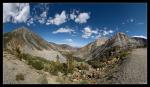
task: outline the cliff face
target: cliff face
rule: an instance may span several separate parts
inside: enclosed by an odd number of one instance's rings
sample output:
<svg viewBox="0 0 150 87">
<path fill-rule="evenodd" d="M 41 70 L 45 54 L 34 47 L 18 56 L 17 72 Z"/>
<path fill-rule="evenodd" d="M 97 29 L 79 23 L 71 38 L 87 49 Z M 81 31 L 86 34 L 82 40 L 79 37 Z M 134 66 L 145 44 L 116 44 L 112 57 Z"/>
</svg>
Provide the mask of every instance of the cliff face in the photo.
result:
<svg viewBox="0 0 150 87">
<path fill-rule="evenodd" d="M 106 43 L 105 42 L 109 39 L 106 37 L 102 38 L 100 38 L 96 40 L 95 41 L 90 43 L 83 47 L 79 49 L 78 49 L 74 56 L 76 56 L 84 59 L 85 58 L 88 56 L 89 56 L 89 55 L 93 50 L 102 45 Z"/>
</svg>

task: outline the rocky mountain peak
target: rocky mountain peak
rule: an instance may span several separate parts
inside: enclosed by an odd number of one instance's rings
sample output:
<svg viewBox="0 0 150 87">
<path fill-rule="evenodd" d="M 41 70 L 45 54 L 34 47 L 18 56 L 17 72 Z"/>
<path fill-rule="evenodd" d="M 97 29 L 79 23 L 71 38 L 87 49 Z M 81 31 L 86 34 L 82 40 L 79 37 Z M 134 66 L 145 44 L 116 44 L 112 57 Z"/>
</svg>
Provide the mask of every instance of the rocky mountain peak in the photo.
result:
<svg viewBox="0 0 150 87">
<path fill-rule="evenodd" d="M 116 33 L 116 35 L 112 37 L 111 42 L 110 40 L 111 44 L 115 46 L 116 45 L 122 47 L 126 45 L 127 45 L 128 41 L 129 43 L 129 38 L 125 33 L 120 32 Z"/>
<path fill-rule="evenodd" d="M 99 38 L 94 42 L 96 46 L 100 46 L 105 43 L 108 39 L 107 37 L 101 37 L 103 38 Z"/>
<path fill-rule="evenodd" d="M 33 32 L 31 31 L 26 27 L 22 26 L 23 27 L 18 28 L 11 32 L 20 33 L 26 33 Z"/>
</svg>

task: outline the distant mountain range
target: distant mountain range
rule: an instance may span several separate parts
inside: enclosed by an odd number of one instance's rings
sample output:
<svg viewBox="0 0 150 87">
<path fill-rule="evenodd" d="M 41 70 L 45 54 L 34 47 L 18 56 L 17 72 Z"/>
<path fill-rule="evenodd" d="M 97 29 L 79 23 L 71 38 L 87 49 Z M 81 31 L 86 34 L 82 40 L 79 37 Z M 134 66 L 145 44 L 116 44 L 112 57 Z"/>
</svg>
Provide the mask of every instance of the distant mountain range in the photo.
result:
<svg viewBox="0 0 150 87">
<path fill-rule="evenodd" d="M 73 51 L 73 52 L 78 50 L 78 48 L 70 46 L 71 45 L 63 44 L 57 44 L 52 42 L 48 42 L 52 45 L 53 49 L 60 51 Z"/>
<path fill-rule="evenodd" d="M 117 34 L 110 38 L 105 37 L 101 38 L 100 38 L 92 42 L 81 48 L 77 48 L 70 46 L 66 44 L 57 44 L 52 42 L 48 42 L 35 33 L 28 29 L 24 27 L 22 27 L 9 32 L 4 34 L 3 37 L 3 48 L 12 50 L 14 48 L 19 47 L 23 52 L 32 54 L 34 55 L 43 57 L 50 60 L 56 60 L 56 56 L 59 55 L 62 62 L 66 61 L 66 58 L 59 52 L 62 51 L 68 51 L 68 52 L 72 51 L 74 52 L 74 56 L 77 57 L 84 59 L 89 60 L 93 58 L 99 58 L 104 55 L 112 55 L 110 54 L 106 54 L 110 51 L 116 51 L 116 49 L 123 49 L 139 47 L 146 47 L 147 45 L 147 39 L 136 37 L 129 37 L 123 33 L 121 32 L 115 33 Z"/>
</svg>

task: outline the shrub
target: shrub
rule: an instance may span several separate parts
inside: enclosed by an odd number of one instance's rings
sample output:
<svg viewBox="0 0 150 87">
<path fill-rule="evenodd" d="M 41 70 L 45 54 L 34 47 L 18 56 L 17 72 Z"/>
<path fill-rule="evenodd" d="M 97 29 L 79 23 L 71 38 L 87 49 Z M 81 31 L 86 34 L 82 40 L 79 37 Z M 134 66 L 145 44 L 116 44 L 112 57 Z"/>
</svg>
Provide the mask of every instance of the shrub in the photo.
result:
<svg viewBox="0 0 150 87">
<path fill-rule="evenodd" d="M 49 72 L 50 65 L 49 64 L 45 64 L 44 67 L 44 71 Z"/>
<path fill-rule="evenodd" d="M 76 67 L 80 70 L 89 70 L 89 68 L 88 64 L 81 62 L 79 65 L 78 63 Z"/>
<path fill-rule="evenodd" d="M 49 71 L 51 74 L 56 75 L 58 74 L 58 69 L 56 64 L 57 63 L 52 61 L 50 65 Z"/>
<path fill-rule="evenodd" d="M 16 75 L 16 79 L 17 81 L 22 80 L 24 80 L 24 75 L 21 73 Z"/>
<path fill-rule="evenodd" d="M 119 58 L 123 58 L 127 56 L 128 54 L 128 52 L 126 51 L 122 51 L 119 56 L 121 57 Z"/>
<path fill-rule="evenodd" d="M 33 60 L 28 60 L 28 65 L 33 65 Z"/>
<path fill-rule="evenodd" d="M 48 67 L 47 65 L 48 69 L 49 67 L 48 71 L 52 74 L 55 75 L 59 74 L 57 73 L 60 72 L 65 74 L 69 73 L 67 71 L 67 64 L 65 63 L 59 63 L 52 61 L 51 61 Z"/>
<path fill-rule="evenodd" d="M 69 72 L 69 69 L 67 63 L 58 63 L 58 61 L 54 62 L 56 61 L 50 61 L 48 65 L 47 63 L 45 66 L 45 69 L 44 70 L 49 72 L 50 73 L 54 75 L 57 75 L 59 73 L 57 72 L 65 73 L 63 74 L 67 75 L 67 73 L 71 72 L 71 70 Z M 73 72 L 73 69 L 72 71 Z"/>
<path fill-rule="evenodd" d="M 33 57 L 29 54 L 27 54 L 23 53 L 22 56 L 23 54 L 23 59 L 28 61 L 33 59 Z"/>
<path fill-rule="evenodd" d="M 67 72 L 67 64 L 65 63 L 61 63 L 58 68 L 60 72 L 64 73 L 66 76 Z"/>
<path fill-rule="evenodd" d="M 74 60 L 72 54 L 66 54 L 67 60 L 67 73 L 73 73 L 74 67 L 75 69 Z"/>
<path fill-rule="evenodd" d="M 31 63 L 34 68 L 38 70 L 42 70 L 44 68 L 44 64 L 40 61 L 35 61 Z"/>
<path fill-rule="evenodd" d="M 89 64 L 94 68 L 101 68 L 105 66 L 105 64 L 106 63 L 95 60 L 91 60 L 93 61 L 88 61 L 88 65 Z"/>
<path fill-rule="evenodd" d="M 18 60 L 22 60 L 22 56 L 23 57 L 20 49 L 18 48 L 20 47 L 17 47 L 14 49 L 16 53 L 16 56 L 20 59 Z"/>
</svg>

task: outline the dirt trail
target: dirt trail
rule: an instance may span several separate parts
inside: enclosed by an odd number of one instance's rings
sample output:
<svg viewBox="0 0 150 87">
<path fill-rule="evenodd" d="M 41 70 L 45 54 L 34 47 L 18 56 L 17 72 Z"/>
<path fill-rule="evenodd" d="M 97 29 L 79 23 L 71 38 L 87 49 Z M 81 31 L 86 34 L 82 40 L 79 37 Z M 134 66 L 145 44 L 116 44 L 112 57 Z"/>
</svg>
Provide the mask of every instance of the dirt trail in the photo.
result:
<svg viewBox="0 0 150 87">
<path fill-rule="evenodd" d="M 120 84 L 147 84 L 147 48 L 140 48 L 138 49 L 134 49 L 131 54 L 130 54 L 126 60 L 125 59 L 122 65 L 120 65 L 120 69 L 117 73 L 113 74 L 113 77 L 116 77 L 112 79 L 113 82 L 112 83 L 118 84 L 122 83 Z"/>
</svg>

